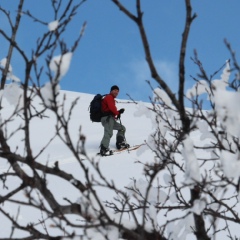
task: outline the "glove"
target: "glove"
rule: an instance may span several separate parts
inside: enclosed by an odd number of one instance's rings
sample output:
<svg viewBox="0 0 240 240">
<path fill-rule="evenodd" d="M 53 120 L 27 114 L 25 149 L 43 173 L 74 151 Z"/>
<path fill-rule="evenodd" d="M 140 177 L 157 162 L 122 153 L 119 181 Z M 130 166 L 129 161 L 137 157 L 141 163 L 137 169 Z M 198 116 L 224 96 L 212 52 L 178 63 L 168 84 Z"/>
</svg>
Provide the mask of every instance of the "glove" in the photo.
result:
<svg viewBox="0 0 240 240">
<path fill-rule="evenodd" d="M 120 115 L 121 114 L 124 113 L 125 109 L 123 108 L 118 111 Z"/>
<path fill-rule="evenodd" d="M 119 112 L 118 110 L 119 114 L 117 117 L 117 119 L 120 119 L 121 115 L 121 114 L 126 110 L 122 108 L 121 110 L 120 108 Z"/>
</svg>

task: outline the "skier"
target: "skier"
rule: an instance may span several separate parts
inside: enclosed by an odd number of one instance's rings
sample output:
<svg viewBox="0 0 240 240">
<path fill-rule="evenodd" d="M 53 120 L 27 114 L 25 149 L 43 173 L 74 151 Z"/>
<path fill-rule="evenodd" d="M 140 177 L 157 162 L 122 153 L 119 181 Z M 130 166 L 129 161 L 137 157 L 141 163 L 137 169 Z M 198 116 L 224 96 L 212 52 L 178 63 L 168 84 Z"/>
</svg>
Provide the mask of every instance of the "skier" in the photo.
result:
<svg viewBox="0 0 240 240">
<path fill-rule="evenodd" d="M 129 144 L 126 143 L 125 136 L 126 128 L 122 124 L 117 122 L 116 120 L 119 119 L 124 112 L 124 109 L 117 110 L 115 102 L 115 98 L 118 96 L 119 92 L 119 88 L 116 84 L 110 88 L 110 93 L 105 96 L 102 101 L 102 115 L 101 122 L 104 128 L 104 134 L 101 142 L 100 149 L 100 154 L 103 156 L 111 154 L 111 149 L 110 151 L 109 146 L 110 140 L 113 134 L 113 130 L 118 130 L 116 137 L 116 145 L 117 149 L 129 148 Z"/>
</svg>

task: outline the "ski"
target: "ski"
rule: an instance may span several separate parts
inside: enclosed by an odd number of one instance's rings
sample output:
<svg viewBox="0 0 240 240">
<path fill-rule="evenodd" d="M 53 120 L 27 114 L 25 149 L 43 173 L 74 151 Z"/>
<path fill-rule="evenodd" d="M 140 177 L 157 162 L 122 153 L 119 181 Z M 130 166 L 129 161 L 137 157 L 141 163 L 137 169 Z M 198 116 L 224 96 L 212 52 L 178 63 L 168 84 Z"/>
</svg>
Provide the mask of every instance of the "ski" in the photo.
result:
<svg viewBox="0 0 240 240">
<path fill-rule="evenodd" d="M 146 144 L 144 143 L 142 144 L 134 145 L 127 148 L 119 149 L 111 150 L 109 154 L 104 155 L 103 157 L 111 156 L 117 154 L 119 154 L 123 152 L 128 152 L 136 150 L 142 146 Z M 101 156 L 101 154 L 99 153 L 96 154 Z"/>
<path fill-rule="evenodd" d="M 129 146 L 131 147 L 120 149 L 112 150 L 114 155 L 115 154 L 121 153 L 124 152 L 128 151 L 126 152 L 136 150 L 142 146 L 142 145 L 146 145 L 144 144 L 138 144 L 140 145 Z"/>
</svg>

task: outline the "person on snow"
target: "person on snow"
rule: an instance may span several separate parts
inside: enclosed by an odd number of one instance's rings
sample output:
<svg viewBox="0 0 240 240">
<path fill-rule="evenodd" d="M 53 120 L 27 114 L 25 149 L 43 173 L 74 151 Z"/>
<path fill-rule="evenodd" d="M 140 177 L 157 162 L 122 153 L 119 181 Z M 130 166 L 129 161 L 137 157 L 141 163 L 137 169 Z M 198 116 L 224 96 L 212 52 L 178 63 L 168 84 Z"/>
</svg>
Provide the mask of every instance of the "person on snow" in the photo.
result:
<svg viewBox="0 0 240 240">
<path fill-rule="evenodd" d="M 115 102 L 115 98 L 118 96 L 119 92 L 119 87 L 115 85 L 110 88 L 110 93 L 105 96 L 102 101 L 102 115 L 101 122 L 104 128 L 104 133 L 103 137 L 101 141 L 100 150 L 100 154 L 103 156 L 111 153 L 111 151 L 109 147 L 110 140 L 113 134 L 113 130 L 117 130 L 118 131 L 116 137 L 116 145 L 117 149 L 128 148 L 130 144 L 127 144 L 125 140 L 125 136 L 126 128 L 121 124 L 117 122 L 117 119 L 120 119 L 120 115 L 124 113 L 124 109 L 117 110 Z"/>
</svg>

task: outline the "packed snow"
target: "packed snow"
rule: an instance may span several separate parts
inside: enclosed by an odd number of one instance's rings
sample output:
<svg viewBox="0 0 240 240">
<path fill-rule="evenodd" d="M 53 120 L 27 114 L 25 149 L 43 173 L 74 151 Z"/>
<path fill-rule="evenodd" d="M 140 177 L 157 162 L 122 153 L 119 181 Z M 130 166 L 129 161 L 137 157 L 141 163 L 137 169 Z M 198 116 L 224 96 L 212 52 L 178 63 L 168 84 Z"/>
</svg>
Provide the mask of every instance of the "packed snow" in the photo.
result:
<svg viewBox="0 0 240 240">
<path fill-rule="evenodd" d="M 7 80 L 10 80 L 14 82 L 19 82 L 21 81 L 18 77 L 13 74 L 13 70 L 11 65 L 10 63 L 8 68 L 7 75 Z M 3 58 L 0 62 L 0 68 L 3 69 L 6 67 L 7 63 L 7 58 Z"/>
<path fill-rule="evenodd" d="M 54 31 L 58 28 L 59 24 L 59 22 L 60 21 L 56 20 L 54 21 L 53 21 L 49 23 L 48 22 L 48 27 L 49 31 Z"/>
<path fill-rule="evenodd" d="M 62 55 L 55 56 L 51 59 L 49 67 L 54 72 L 55 76 L 55 81 L 59 81 L 65 75 L 69 69 L 72 57 L 72 52 L 68 52 Z"/>
</svg>

